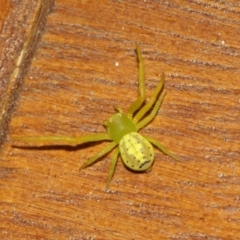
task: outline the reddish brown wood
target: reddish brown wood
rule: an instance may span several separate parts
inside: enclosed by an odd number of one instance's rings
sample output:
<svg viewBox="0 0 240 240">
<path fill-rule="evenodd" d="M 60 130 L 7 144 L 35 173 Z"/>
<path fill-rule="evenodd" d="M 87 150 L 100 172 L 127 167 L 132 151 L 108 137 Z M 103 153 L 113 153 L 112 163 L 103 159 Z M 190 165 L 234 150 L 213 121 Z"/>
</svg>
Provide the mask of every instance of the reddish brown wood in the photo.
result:
<svg viewBox="0 0 240 240">
<path fill-rule="evenodd" d="M 8 141 L 3 146 L 1 152 L 1 206 L 0 238 L 25 239 L 225 239 L 240 239 L 240 187 L 240 130 L 239 124 L 240 96 L 240 80 L 239 76 L 240 56 L 239 43 L 240 5 L 235 1 L 186 1 L 182 0 L 174 1 L 100 1 L 57 0 L 53 11 L 48 17 L 45 31 L 36 50 L 32 64 L 24 79 L 24 84 L 11 121 Z M 119 160 L 110 191 L 104 191 L 111 157 L 111 153 L 97 163 L 79 173 L 78 169 L 88 158 L 104 147 L 105 143 L 73 148 L 67 147 L 52 147 L 25 149 L 12 147 L 11 135 L 28 136 L 61 135 L 71 136 L 106 131 L 101 123 L 115 113 L 113 106 L 118 105 L 124 109 L 137 97 L 137 65 L 135 49 L 135 41 L 141 45 L 145 62 L 147 94 L 149 98 L 163 71 L 167 74 L 165 88 L 168 92 L 157 117 L 142 132 L 158 139 L 181 158 L 179 163 L 156 150 L 156 158 L 152 171 L 148 174 L 136 174 L 128 171 Z"/>
</svg>

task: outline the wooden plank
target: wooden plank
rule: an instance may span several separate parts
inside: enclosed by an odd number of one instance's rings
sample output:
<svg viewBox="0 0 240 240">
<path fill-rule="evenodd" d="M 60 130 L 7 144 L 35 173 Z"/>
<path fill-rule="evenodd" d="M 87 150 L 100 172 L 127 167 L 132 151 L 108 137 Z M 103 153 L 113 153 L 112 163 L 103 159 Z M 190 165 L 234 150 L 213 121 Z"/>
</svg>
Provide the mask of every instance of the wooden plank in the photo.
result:
<svg viewBox="0 0 240 240">
<path fill-rule="evenodd" d="M 1 153 L 1 238 L 24 239 L 222 239 L 240 239 L 240 210 L 239 195 L 240 171 L 239 156 L 240 139 L 239 114 L 240 105 L 239 50 L 239 19 L 240 5 L 234 1 L 229 0 L 222 2 L 203 0 L 197 1 L 101 1 L 101 5 L 98 1 L 57 0 L 53 13 L 48 16 L 46 30 L 39 44 L 31 66 L 26 76 L 17 107 L 10 123 L 9 139 L 3 146 Z M 110 166 L 111 153 L 95 164 L 79 173 L 78 169 L 88 158 L 102 149 L 107 143 L 85 145 L 76 147 L 58 146 L 27 148 L 14 148 L 11 136 L 33 136 L 56 135 L 74 136 L 106 131 L 101 123 L 115 113 L 113 106 L 118 104 L 124 111 L 138 95 L 137 74 L 137 62 L 135 50 L 135 41 L 140 44 L 145 62 L 147 96 L 148 100 L 163 71 L 166 75 L 165 87 L 167 95 L 157 116 L 141 133 L 148 135 L 157 139 L 174 152 L 180 159 L 179 163 L 156 150 L 155 162 L 151 172 L 147 174 L 138 174 L 128 171 L 119 160 L 109 192 L 105 190 L 107 174 Z"/>
</svg>

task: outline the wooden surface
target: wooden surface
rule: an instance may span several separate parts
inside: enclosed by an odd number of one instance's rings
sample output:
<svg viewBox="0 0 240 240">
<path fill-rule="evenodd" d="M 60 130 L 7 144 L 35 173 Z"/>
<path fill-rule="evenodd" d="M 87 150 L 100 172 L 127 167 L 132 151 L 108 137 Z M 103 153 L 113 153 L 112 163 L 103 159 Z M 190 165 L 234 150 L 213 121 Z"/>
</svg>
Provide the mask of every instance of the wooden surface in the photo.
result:
<svg viewBox="0 0 240 240">
<path fill-rule="evenodd" d="M 240 74 L 240 47 L 239 43 L 240 5 L 237 0 L 215 1 L 206 0 L 132 1 L 102 1 L 56 0 L 52 13 L 48 15 L 45 30 L 37 46 L 34 58 L 25 77 L 18 100 L 11 104 L 16 106 L 9 125 L 9 132 L 5 142 L 1 149 L 0 180 L 1 192 L 0 209 L 1 213 L 0 239 L 198 239 L 240 239 Z M 137 62 L 135 50 L 135 42 L 140 43 L 145 63 L 145 71 L 148 100 L 163 71 L 166 75 L 165 87 L 167 94 L 157 117 L 140 132 L 156 138 L 181 158 L 179 163 L 157 151 L 152 171 L 147 174 L 136 174 L 125 169 L 120 159 L 109 191 L 105 191 L 106 180 L 110 163 L 111 153 L 92 166 L 79 173 L 78 169 L 88 158 L 103 148 L 106 143 L 88 145 L 80 147 L 49 147 L 26 149 L 12 147 L 11 135 L 26 136 L 60 135 L 73 136 L 106 131 L 101 123 L 115 113 L 113 106 L 118 105 L 125 110 L 138 95 L 137 76 Z"/>
</svg>

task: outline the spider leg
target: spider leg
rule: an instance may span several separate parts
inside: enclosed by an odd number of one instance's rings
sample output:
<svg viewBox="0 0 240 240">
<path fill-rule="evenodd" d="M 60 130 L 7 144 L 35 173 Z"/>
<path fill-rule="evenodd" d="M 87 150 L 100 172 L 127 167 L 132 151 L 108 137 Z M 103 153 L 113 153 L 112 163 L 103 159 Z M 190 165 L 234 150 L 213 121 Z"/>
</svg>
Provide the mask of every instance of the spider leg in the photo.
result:
<svg viewBox="0 0 240 240">
<path fill-rule="evenodd" d="M 130 106 L 127 113 L 128 113 L 128 117 L 131 118 L 135 111 L 136 111 L 140 108 L 143 103 L 145 99 L 145 89 L 144 72 L 144 64 L 140 48 L 138 44 L 136 44 L 136 47 L 138 59 L 138 77 L 139 91 L 139 95 L 140 95 Z"/>
<path fill-rule="evenodd" d="M 135 116 L 133 119 L 134 122 L 137 123 L 138 123 L 141 118 L 149 111 L 156 101 L 157 98 L 163 86 L 165 78 L 165 74 L 164 73 L 161 75 L 161 79 L 154 91 L 152 96 L 149 101 L 145 104 Z"/>
<path fill-rule="evenodd" d="M 163 91 L 160 96 L 158 100 L 156 101 L 155 105 L 149 115 L 142 120 L 137 124 L 137 130 L 138 130 L 147 125 L 156 115 L 162 102 L 165 95 L 166 95 L 166 91 Z"/>
<path fill-rule="evenodd" d="M 157 140 L 153 138 L 145 136 L 143 137 L 145 138 L 154 145 L 165 154 L 169 156 L 178 161 L 179 161 L 178 157 L 177 157 L 172 153 Z"/>
<path fill-rule="evenodd" d="M 11 138 L 18 141 L 23 142 L 30 142 L 32 146 L 33 144 L 36 145 L 36 143 L 38 144 L 42 142 L 45 144 L 47 143 L 53 145 L 61 145 L 65 144 L 72 145 L 77 145 L 89 142 L 93 142 L 107 140 L 111 140 L 108 133 L 96 133 L 94 134 L 90 134 L 82 136 L 73 137 L 61 136 L 50 136 L 32 137 L 28 137 L 12 136 Z"/>
<path fill-rule="evenodd" d="M 114 152 L 114 154 L 112 158 L 111 164 L 108 176 L 107 184 L 106 188 L 108 189 L 110 185 L 110 183 L 112 179 L 112 177 L 114 173 L 116 166 L 118 158 L 118 157 L 120 150 L 118 147 Z"/>
<path fill-rule="evenodd" d="M 79 171 L 87 167 L 92 164 L 100 158 L 109 152 L 115 147 L 116 147 L 117 143 L 113 142 L 110 143 L 110 144 L 106 146 L 103 150 L 98 153 L 90 158 L 89 159 L 86 163 L 83 164 L 79 169 Z"/>
</svg>

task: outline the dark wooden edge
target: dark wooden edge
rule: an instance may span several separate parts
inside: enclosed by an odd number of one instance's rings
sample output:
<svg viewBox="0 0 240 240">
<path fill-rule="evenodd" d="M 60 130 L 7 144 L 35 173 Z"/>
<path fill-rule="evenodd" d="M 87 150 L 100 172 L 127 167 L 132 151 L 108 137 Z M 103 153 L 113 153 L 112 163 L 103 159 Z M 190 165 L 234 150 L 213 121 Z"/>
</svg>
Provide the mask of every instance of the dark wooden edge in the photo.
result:
<svg viewBox="0 0 240 240">
<path fill-rule="evenodd" d="M 47 15 L 51 12 L 52 8 L 53 8 L 54 0 L 41 0 L 37 7 L 36 11 L 34 12 L 34 16 L 31 15 L 27 21 L 31 21 L 30 26 L 26 33 L 21 36 L 24 38 L 22 46 L 18 51 L 17 56 L 11 61 L 16 61 L 11 65 L 15 66 L 10 73 L 7 82 L 6 92 L 4 94 L 1 100 L 0 109 L 0 148 L 5 140 L 7 135 L 8 129 L 8 124 L 15 105 L 16 100 L 19 95 L 24 77 L 30 64 L 35 52 L 36 46 L 42 34 L 43 33 Z M 7 53 L 2 54 L 8 54 Z"/>
</svg>

